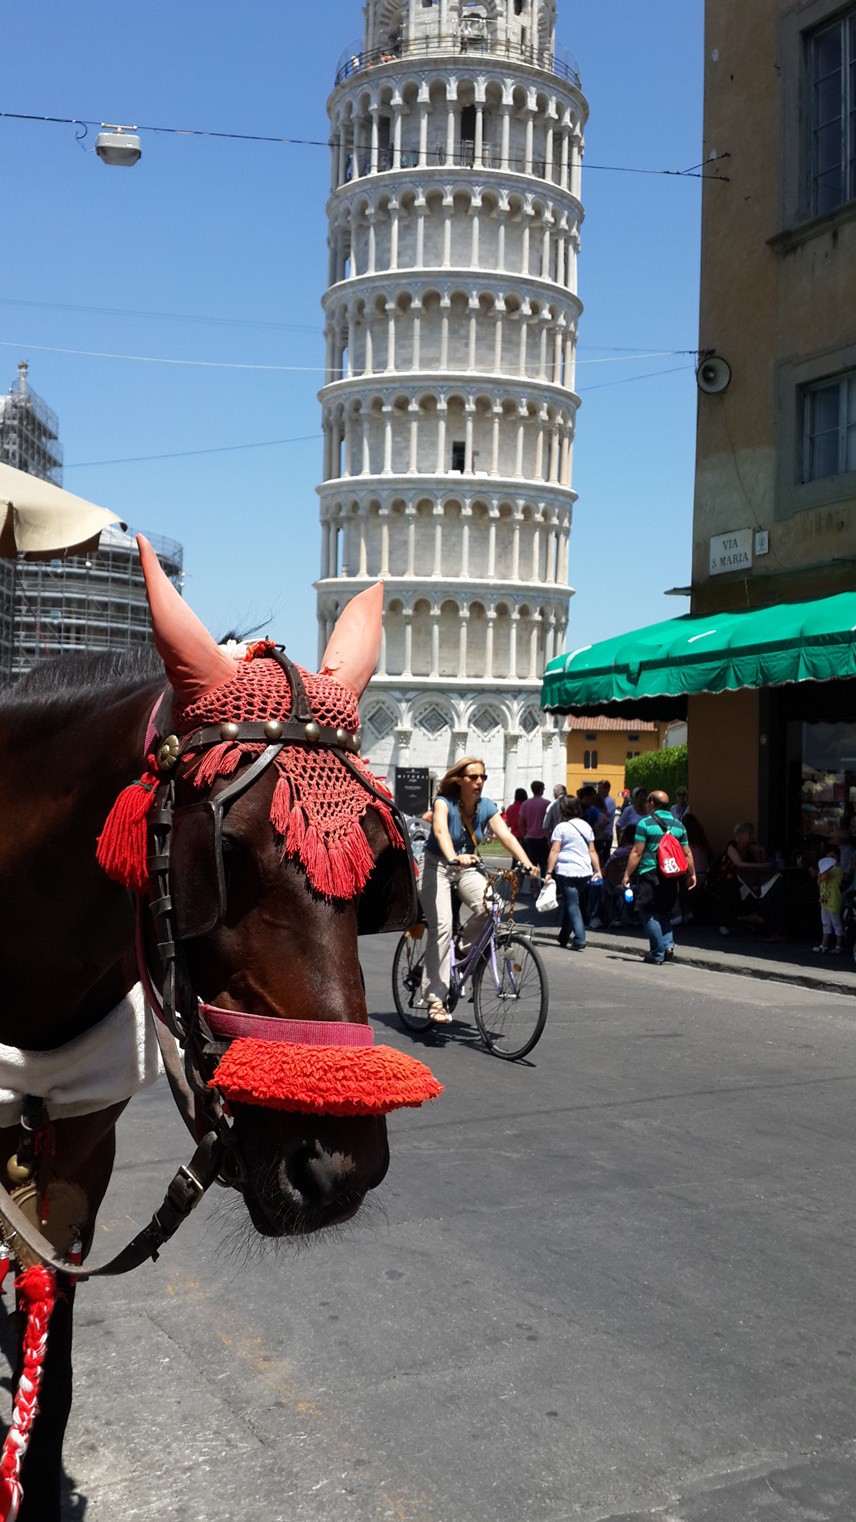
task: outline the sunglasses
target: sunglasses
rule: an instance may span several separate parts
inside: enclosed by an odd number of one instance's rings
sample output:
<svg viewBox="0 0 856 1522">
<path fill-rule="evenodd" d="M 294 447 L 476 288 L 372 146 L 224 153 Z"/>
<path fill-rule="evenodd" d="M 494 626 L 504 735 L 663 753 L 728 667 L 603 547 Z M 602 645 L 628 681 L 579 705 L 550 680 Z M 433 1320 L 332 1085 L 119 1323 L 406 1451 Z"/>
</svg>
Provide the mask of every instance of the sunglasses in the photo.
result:
<svg viewBox="0 0 856 1522">
<path fill-rule="evenodd" d="M 471 782 L 480 781 L 485 781 L 487 778 L 487 772 L 476 774 L 463 774 L 462 780 L 467 780 Z"/>
</svg>

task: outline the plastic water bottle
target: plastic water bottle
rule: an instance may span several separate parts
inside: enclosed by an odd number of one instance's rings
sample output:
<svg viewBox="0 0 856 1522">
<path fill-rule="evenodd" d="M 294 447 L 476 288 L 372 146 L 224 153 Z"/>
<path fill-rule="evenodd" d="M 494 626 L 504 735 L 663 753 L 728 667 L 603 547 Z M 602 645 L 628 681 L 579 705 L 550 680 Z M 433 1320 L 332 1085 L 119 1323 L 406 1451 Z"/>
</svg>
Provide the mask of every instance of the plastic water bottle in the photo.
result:
<svg viewBox="0 0 856 1522">
<path fill-rule="evenodd" d="M 626 904 L 632 904 L 634 900 L 634 892 L 631 886 L 629 884 L 624 891 L 624 899 Z"/>
</svg>

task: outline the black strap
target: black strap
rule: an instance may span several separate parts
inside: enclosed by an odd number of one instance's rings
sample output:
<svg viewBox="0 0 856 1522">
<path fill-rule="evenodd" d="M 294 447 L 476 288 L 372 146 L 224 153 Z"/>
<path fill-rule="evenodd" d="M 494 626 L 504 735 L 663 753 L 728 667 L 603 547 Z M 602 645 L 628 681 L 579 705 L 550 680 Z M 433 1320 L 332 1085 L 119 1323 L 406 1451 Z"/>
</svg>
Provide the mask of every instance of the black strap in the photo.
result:
<svg viewBox="0 0 856 1522">
<path fill-rule="evenodd" d="M 163 1202 L 150 1221 L 122 1250 L 106 1263 L 92 1268 L 77 1264 L 57 1253 L 51 1243 L 26 1217 L 4 1186 L 0 1183 L 0 1212 L 8 1226 L 9 1247 L 14 1254 L 16 1236 L 39 1258 L 43 1265 L 78 1280 L 121 1275 L 136 1268 L 148 1259 L 156 1260 L 160 1250 L 189 1216 L 219 1174 L 223 1156 L 223 1144 L 212 1130 L 203 1137 L 189 1163 L 180 1167 L 168 1187 Z"/>
</svg>

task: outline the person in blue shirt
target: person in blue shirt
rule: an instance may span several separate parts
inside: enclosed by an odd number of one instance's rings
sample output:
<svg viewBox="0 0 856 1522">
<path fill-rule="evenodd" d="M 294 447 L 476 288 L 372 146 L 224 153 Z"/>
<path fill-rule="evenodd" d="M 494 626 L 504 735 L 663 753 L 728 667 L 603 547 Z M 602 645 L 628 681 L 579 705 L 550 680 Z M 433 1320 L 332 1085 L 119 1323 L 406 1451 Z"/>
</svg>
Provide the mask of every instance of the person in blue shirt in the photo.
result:
<svg viewBox="0 0 856 1522">
<path fill-rule="evenodd" d="M 468 756 L 451 768 L 441 780 L 433 808 L 431 833 L 425 847 L 420 893 L 427 929 L 422 995 L 428 1006 L 430 1018 L 438 1024 L 450 1024 L 451 1016 L 444 1006 L 449 990 L 450 945 L 452 929 L 452 891 L 456 892 L 470 913 L 461 937 L 463 952 L 470 950 L 483 924 L 485 876 L 475 869 L 477 848 L 483 839 L 487 826 L 515 860 L 531 871 L 535 870 L 521 842 L 511 833 L 493 800 L 482 795 L 487 776 L 483 760 Z"/>
</svg>

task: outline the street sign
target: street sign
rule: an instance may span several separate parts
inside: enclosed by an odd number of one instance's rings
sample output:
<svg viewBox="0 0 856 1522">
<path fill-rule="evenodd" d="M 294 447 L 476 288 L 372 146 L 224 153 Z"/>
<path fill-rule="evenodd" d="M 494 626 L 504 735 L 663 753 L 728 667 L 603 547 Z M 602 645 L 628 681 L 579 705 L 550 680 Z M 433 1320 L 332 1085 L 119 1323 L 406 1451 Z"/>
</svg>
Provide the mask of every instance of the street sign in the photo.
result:
<svg viewBox="0 0 856 1522">
<path fill-rule="evenodd" d="M 411 768 L 396 767 L 394 795 L 396 804 L 404 814 L 419 816 L 428 809 L 430 801 L 430 776 L 428 768 L 419 767 Z"/>
<path fill-rule="evenodd" d="M 751 570 L 753 562 L 753 529 L 745 529 L 711 537 L 709 571 L 710 576 L 741 569 Z"/>
</svg>

